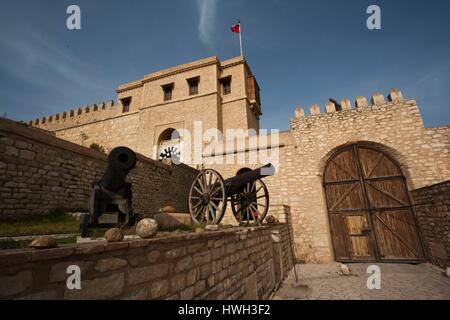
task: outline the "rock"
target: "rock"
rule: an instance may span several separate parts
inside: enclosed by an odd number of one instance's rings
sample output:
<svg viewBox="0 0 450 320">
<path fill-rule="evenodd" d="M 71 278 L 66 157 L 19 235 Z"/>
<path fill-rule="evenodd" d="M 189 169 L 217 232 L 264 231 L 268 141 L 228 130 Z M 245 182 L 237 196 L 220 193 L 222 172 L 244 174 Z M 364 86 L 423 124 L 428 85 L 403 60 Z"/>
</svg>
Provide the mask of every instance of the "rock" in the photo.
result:
<svg viewBox="0 0 450 320">
<path fill-rule="evenodd" d="M 235 225 L 229 224 L 224 224 L 226 225 L 221 225 L 221 228 L 226 229 L 228 229 L 236 227 Z"/>
<path fill-rule="evenodd" d="M 158 224 L 161 229 L 175 229 L 181 227 L 183 224 L 178 220 L 174 217 L 166 213 L 160 213 L 155 215 L 154 214 L 153 218 Z"/>
<path fill-rule="evenodd" d="M 200 227 L 197 227 L 195 230 L 196 233 L 204 233 L 205 231 L 205 229 Z"/>
<path fill-rule="evenodd" d="M 107 230 L 105 234 L 105 237 L 108 242 L 119 242 L 123 240 L 124 239 L 124 235 L 122 231 L 118 228 L 113 228 L 108 230 Z"/>
<path fill-rule="evenodd" d="M 446 270 L 446 276 L 450 278 L 450 268 L 449 266 Z"/>
<path fill-rule="evenodd" d="M 53 237 L 49 236 L 42 236 L 33 240 L 31 244 L 29 246 L 30 248 L 43 249 L 53 248 L 57 247 L 57 245 L 56 241 Z"/>
<path fill-rule="evenodd" d="M 341 272 L 342 274 L 347 276 L 351 274 L 351 272 L 347 265 L 343 264 L 341 264 L 340 267 L 341 268 Z"/>
<path fill-rule="evenodd" d="M 170 206 L 166 206 L 160 209 L 159 210 L 160 213 L 176 213 L 176 209 L 174 207 Z"/>
<path fill-rule="evenodd" d="M 219 229 L 219 225 L 207 225 L 205 228 L 206 231 L 218 231 Z"/>
<path fill-rule="evenodd" d="M 152 238 L 158 231 L 159 226 L 156 220 L 147 218 L 143 219 L 137 224 L 136 229 L 136 234 L 142 238 L 146 239 L 148 238 Z"/>
<path fill-rule="evenodd" d="M 265 220 L 267 222 L 265 223 L 272 224 L 278 224 L 279 222 L 279 220 L 273 216 L 272 215 L 268 215 L 270 216 L 267 216 Z"/>
<path fill-rule="evenodd" d="M 95 266 L 95 270 L 104 273 L 102 272 L 113 271 L 119 269 L 128 265 L 128 261 L 123 259 L 117 258 L 108 258 L 104 259 L 98 260 Z"/>
</svg>

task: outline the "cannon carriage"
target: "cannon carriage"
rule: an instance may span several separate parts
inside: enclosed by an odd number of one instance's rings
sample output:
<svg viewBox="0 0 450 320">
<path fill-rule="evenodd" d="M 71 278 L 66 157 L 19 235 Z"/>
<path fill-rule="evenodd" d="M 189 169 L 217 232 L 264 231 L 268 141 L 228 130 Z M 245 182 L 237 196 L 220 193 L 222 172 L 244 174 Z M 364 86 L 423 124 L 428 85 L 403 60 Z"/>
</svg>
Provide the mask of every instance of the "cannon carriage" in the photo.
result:
<svg viewBox="0 0 450 320">
<path fill-rule="evenodd" d="M 82 237 L 87 237 L 89 227 L 110 227 L 116 225 L 123 226 L 128 225 L 132 226 L 137 222 L 138 216 L 133 212 L 132 203 L 132 184 L 125 181 L 129 172 L 135 168 L 137 161 L 137 157 L 134 151 L 126 147 L 117 147 L 111 151 L 108 157 L 108 165 L 104 174 L 100 180 L 93 183 L 91 194 L 89 200 L 89 214 L 83 215 L 80 229 Z M 110 214 L 117 215 L 117 224 L 105 223 L 100 223 L 100 217 L 106 214 Z"/>
<path fill-rule="evenodd" d="M 274 175 L 275 169 L 271 163 L 255 170 L 248 169 L 231 178 L 224 180 L 220 173 L 212 169 L 206 169 L 201 171 L 194 181 L 191 187 L 189 197 L 189 207 L 191 216 L 194 222 L 201 224 L 219 224 L 225 214 L 228 201 L 230 203 L 233 214 L 237 221 L 241 224 L 261 224 L 267 214 L 269 206 L 269 194 L 266 186 L 262 180 L 265 177 Z"/>
</svg>

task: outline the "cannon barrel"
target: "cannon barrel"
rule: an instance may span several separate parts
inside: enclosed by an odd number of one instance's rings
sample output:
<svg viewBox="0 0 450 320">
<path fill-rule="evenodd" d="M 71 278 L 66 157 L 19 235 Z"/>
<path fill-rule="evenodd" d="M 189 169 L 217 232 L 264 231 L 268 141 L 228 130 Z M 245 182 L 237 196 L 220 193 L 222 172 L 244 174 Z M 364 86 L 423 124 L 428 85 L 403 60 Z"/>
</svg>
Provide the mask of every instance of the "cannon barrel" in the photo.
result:
<svg viewBox="0 0 450 320">
<path fill-rule="evenodd" d="M 134 151 L 126 147 L 117 147 L 111 151 L 108 157 L 108 165 L 106 171 L 100 181 L 101 187 L 107 189 L 108 191 L 115 192 L 119 191 L 125 184 L 128 173 L 136 166 L 137 161 L 137 157 Z"/>
<path fill-rule="evenodd" d="M 275 168 L 272 164 L 268 164 L 260 168 L 254 170 L 250 170 L 237 175 L 237 176 L 225 180 L 225 185 L 227 192 L 227 196 L 235 194 L 242 192 L 241 191 L 247 184 L 263 178 L 269 176 L 273 176 L 275 173 Z"/>
</svg>

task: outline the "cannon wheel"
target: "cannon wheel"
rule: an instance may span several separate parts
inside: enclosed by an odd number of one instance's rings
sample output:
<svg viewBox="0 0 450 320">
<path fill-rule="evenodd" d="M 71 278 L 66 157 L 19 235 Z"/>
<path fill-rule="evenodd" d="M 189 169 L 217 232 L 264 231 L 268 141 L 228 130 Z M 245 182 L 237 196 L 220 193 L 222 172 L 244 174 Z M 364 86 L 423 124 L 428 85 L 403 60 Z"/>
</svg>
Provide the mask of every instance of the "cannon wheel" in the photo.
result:
<svg viewBox="0 0 450 320">
<path fill-rule="evenodd" d="M 205 169 L 196 178 L 191 187 L 189 198 L 189 207 L 191 216 L 194 222 L 200 224 L 219 224 L 223 217 L 226 209 L 227 203 L 226 191 L 223 177 L 216 171 L 211 169 L 210 169 Z"/>
<path fill-rule="evenodd" d="M 239 223 L 248 225 L 252 223 L 259 225 L 261 224 L 267 214 L 269 205 L 269 194 L 266 186 L 262 180 L 260 179 L 253 182 L 248 183 L 240 193 L 231 197 L 231 207 L 235 217 Z"/>
</svg>

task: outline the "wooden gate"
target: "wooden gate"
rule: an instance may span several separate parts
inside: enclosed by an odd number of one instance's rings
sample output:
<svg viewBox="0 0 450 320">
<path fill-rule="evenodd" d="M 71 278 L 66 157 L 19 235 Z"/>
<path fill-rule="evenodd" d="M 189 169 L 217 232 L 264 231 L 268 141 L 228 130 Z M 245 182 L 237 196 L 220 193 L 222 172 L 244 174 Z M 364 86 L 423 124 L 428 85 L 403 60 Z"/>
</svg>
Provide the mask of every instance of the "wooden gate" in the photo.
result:
<svg viewBox="0 0 450 320">
<path fill-rule="evenodd" d="M 335 257 L 337 261 L 348 262 L 390 261 L 395 262 L 416 262 L 425 260 L 406 184 L 406 180 L 398 164 L 386 154 L 372 147 L 361 145 L 353 145 L 340 150 L 328 161 L 324 174 L 324 185 L 331 229 Z"/>
</svg>

